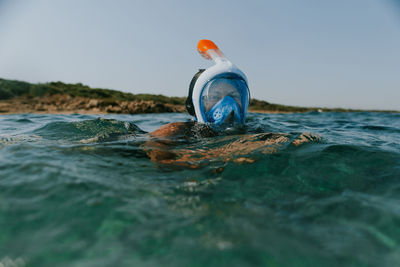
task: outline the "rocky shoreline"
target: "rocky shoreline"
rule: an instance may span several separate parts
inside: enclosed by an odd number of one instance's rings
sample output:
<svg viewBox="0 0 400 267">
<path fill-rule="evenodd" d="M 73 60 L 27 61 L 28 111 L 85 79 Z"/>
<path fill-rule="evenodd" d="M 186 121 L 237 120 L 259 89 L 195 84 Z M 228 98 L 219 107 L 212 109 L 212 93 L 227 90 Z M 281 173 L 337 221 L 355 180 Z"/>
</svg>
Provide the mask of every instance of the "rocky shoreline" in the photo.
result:
<svg viewBox="0 0 400 267">
<path fill-rule="evenodd" d="M 168 112 L 185 112 L 185 106 L 166 103 L 161 103 L 151 100 L 139 100 L 129 101 L 102 99 L 96 99 L 84 97 L 74 97 L 67 95 L 49 95 L 51 96 L 35 97 L 31 98 L 27 97 L 17 97 L 6 100 L 0 100 L 0 114 L 31 113 L 41 113 L 68 114 L 72 113 L 93 114 L 105 114 L 109 113 L 126 114 L 161 113 Z"/>
<path fill-rule="evenodd" d="M 54 82 L 34 84 L 26 82 L 14 80 L 9 80 L 0 78 L 0 114 L 31 113 L 60 113 L 104 114 L 108 113 L 127 114 L 159 113 L 174 112 L 186 112 L 185 103 L 186 97 L 168 97 L 163 95 L 143 94 L 135 94 L 123 92 L 116 90 L 97 88 L 91 88 L 80 83 L 74 84 L 68 84 L 61 82 Z M 397 113 L 400 111 L 380 110 L 361 110 L 337 108 L 300 107 L 283 105 L 270 103 L 262 100 L 251 99 L 249 109 L 250 112 L 264 113 L 286 113 L 319 112 L 392 112 Z"/>
</svg>

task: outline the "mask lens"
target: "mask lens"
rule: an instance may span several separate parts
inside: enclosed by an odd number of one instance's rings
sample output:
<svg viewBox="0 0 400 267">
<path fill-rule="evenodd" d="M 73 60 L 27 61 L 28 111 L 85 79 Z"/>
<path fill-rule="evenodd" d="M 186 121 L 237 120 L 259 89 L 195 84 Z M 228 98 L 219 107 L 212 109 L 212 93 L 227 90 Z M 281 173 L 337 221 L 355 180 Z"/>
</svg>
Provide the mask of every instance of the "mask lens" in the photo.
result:
<svg viewBox="0 0 400 267">
<path fill-rule="evenodd" d="M 248 91 L 246 83 L 243 79 L 234 76 L 232 77 L 222 77 L 211 80 L 206 86 L 203 91 L 201 97 L 202 104 L 204 112 L 210 111 L 216 103 L 225 97 L 229 96 L 233 98 L 239 106 L 243 113 L 243 106 L 247 105 L 248 97 Z"/>
</svg>

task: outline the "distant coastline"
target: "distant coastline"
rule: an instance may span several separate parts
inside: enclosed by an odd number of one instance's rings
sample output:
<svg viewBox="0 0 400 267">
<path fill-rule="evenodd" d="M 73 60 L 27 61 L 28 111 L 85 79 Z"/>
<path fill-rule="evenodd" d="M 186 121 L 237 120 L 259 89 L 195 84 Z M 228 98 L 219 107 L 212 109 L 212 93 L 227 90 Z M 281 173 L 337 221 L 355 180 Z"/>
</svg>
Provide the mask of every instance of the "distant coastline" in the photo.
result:
<svg viewBox="0 0 400 267">
<path fill-rule="evenodd" d="M 68 84 L 61 82 L 54 82 L 39 84 L 33 84 L 21 81 L 2 79 L 0 77 L 0 114 L 29 113 L 48 113 L 61 114 L 65 113 L 100 114 L 114 113 L 127 114 L 159 113 L 170 112 L 186 112 L 185 103 L 186 97 L 169 97 L 161 95 L 124 93 L 120 91 L 107 89 L 91 88 L 80 83 L 76 84 Z M 338 108 L 334 109 L 313 107 L 300 107 L 275 104 L 260 100 L 252 99 L 249 108 L 249 112 L 276 113 L 319 112 L 360 112 L 364 111 L 379 112 L 392 112 L 397 113 L 400 111 L 384 110 L 366 110 L 344 109 Z"/>
</svg>

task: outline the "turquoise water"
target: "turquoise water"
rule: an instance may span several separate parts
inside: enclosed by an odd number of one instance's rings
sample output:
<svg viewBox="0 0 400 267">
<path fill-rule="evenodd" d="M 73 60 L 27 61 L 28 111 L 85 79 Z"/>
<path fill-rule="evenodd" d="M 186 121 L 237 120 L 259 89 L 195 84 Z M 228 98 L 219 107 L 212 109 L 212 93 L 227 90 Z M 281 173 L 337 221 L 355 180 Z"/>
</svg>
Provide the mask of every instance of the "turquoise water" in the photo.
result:
<svg viewBox="0 0 400 267">
<path fill-rule="evenodd" d="M 288 142 L 276 148 L 273 153 L 265 154 L 255 150 L 247 156 L 255 159 L 255 163 L 241 164 L 214 158 L 197 169 L 179 166 L 161 164 L 150 160 L 145 151 L 149 136 L 141 131 L 150 132 L 167 123 L 190 119 L 186 114 L 111 115 L 101 116 L 110 120 L 98 120 L 99 116 L 79 115 L 41 115 L 29 114 L 0 116 L 0 265 L 31 266 L 400 266 L 400 115 L 372 113 L 308 113 L 304 114 L 250 114 L 246 131 L 250 133 L 271 132 L 288 134 L 290 141 L 304 131 L 320 135 L 322 139 L 296 147 Z M 175 147 L 197 151 L 206 147 L 219 147 L 222 136 L 176 142 Z"/>
</svg>

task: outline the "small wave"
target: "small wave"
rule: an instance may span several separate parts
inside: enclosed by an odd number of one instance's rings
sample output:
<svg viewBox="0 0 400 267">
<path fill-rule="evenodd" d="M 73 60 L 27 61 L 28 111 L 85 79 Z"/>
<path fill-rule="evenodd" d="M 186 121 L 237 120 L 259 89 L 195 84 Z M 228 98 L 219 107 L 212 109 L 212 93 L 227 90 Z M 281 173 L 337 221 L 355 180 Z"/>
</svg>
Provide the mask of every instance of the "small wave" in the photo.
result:
<svg viewBox="0 0 400 267">
<path fill-rule="evenodd" d="M 400 133 L 400 129 L 398 128 L 386 126 L 372 125 L 364 125 L 366 126 L 361 126 L 361 129 L 365 130 L 374 131 L 384 132 L 391 133 Z"/>
<path fill-rule="evenodd" d="M 76 122 L 51 122 L 38 129 L 34 130 L 34 133 L 48 140 L 65 140 L 69 141 L 92 142 L 110 141 L 117 139 L 122 136 L 129 136 L 146 133 L 133 123 L 129 122 L 120 121 L 113 119 L 109 119 L 99 118 L 97 119 L 80 121 Z"/>
<path fill-rule="evenodd" d="M 363 126 L 360 128 L 367 130 L 382 131 L 390 130 L 390 127 L 380 126 L 370 125 L 366 125 L 368 126 Z"/>
<path fill-rule="evenodd" d="M 33 121 L 29 119 L 23 118 L 24 119 L 20 119 L 16 120 L 16 122 L 23 123 L 33 123 Z"/>
</svg>

